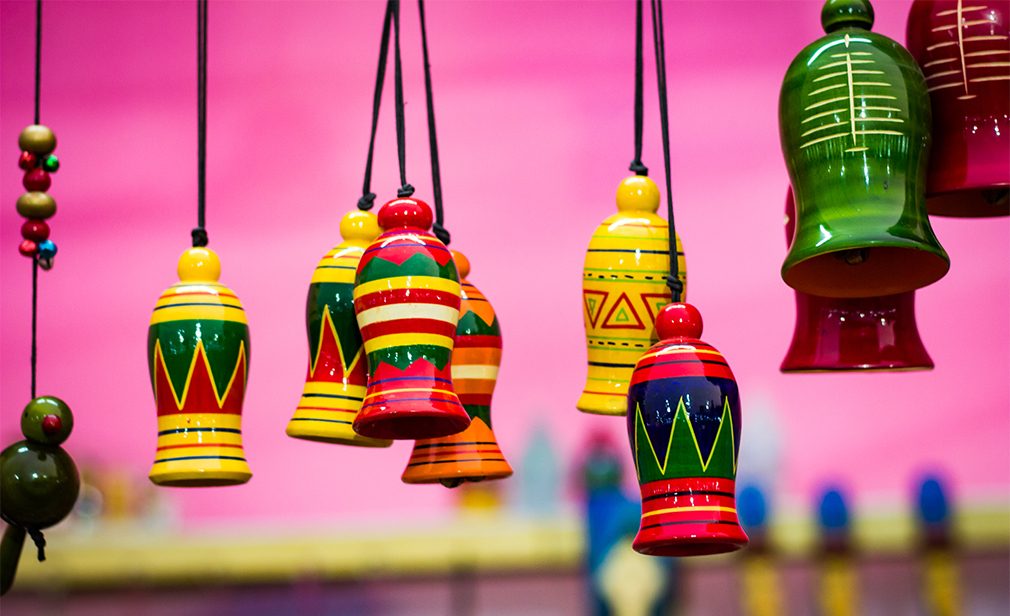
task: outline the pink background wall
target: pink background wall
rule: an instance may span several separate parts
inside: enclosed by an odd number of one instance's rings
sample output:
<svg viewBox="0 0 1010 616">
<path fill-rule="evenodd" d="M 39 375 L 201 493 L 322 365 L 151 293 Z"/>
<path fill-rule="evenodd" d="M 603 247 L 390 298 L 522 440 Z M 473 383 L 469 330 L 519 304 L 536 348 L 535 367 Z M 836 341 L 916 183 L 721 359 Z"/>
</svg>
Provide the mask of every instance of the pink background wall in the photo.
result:
<svg viewBox="0 0 1010 616">
<path fill-rule="evenodd" d="M 953 259 L 949 276 L 918 294 L 920 332 L 938 367 L 932 373 L 784 376 L 777 371 L 793 326 L 793 295 L 777 275 L 783 256 L 782 212 L 786 178 L 778 141 L 776 114 L 779 83 L 794 53 L 819 35 L 819 2 L 666 2 L 675 198 L 691 276 L 691 299 L 705 314 L 707 338 L 730 358 L 747 402 L 763 398 L 774 408 L 783 444 L 780 487 L 802 503 L 826 476 L 852 484 L 858 503 L 905 495 L 914 472 L 931 467 L 945 468 L 963 497 L 1005 496 L 1010 485 L 1010 327 L 1010 241 L 1007 220 L 934 220 L 934 229 Z M 223 278 L 244 300 L 252 329 L 251 379 L 245 410 L 245 446 L 255 477 L 246 487 L 174 492 L 188 520 L 320 520 L 347 517 L 435 516 L 452 504 L 451 492 L 435 487 L 407 487 L 398 481 L 410 444 L 366 451 L 294 441 L 283 434 L 303 383 L 306 359 L 303 318 L 306 285 L 316 260 L 338 239 L 337 221 L 359 196 L 382 7 L 379 2 L 213 2 L 210 13 L 208 233 L 223 262 Z M 506 351 L 495 400 L 495 425 L 502 447 L 516 464 L 534 424 L 547 424 L 566 459 L 575 459 L 588 430 L 602 426 L 623 441 L 623 422 L 576 413 L 585 357 L 580 310 L 580 272 L 585 246 L 597 222 L 614 211 L 613 195 L 631 157 L 633 8 L 630 2 L 430 2 L 429 22 L 448 226 L 473 263 L 473 279 L 495 303 L 504 327 Z M 56 393 L 71 403 L 78 422 L 68 448 L 78 457 L 147 474 L 155 444 L 154 412 L 144 354 L 149 311 L 161 290 L 175 280 L 175 265 L 195 220 L 195 127 L 194 10 L 191 2 L 49 2 L 45 14 L 42 121 L 56 130 L 62 164 L 51 191 L 61 207 L 52 225 L 60 250 L 55 269 L 41 277 L 40 393 Z M 2 74 L 0 257 L 2 288 L 0 427 L 4 444 L 17 437 L 17 415 L 28 398 L 29 263 L 19 255 L 17 132 L 31 121 L 33 2 L 0 2 Z M 430 197 L 416 6 L 404 4 L 409 178 L 422 198 Z M 385 105 L 374 182 L 381 204 L 397 188 L 392 109 Z M 653 81 L 649 78 L 646 160 L 658 182 L 663 175 Z M 877 31 L 902 40 L 909 2 L 877 2 Z"/>
</svg>

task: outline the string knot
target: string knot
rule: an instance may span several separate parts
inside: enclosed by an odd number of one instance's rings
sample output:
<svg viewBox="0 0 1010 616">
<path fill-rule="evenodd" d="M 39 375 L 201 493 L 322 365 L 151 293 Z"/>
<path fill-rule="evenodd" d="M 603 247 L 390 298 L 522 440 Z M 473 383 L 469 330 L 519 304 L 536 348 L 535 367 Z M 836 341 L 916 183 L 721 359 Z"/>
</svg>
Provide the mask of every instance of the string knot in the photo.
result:
<svg viewBox="0 0 1010 616">
<path fill-rule="evenodd" d="M 363 211 L 367 211 L 371 209 L 374 205 L 376 194 L 371 192 L 368 192 L 359 198 L 357 205 L 358 209 Z"/>
<path fill-rule="evenodd" d="M 198 227 L 191 230 L 192 242 L 193 247 L 204 247 L 208 245 L 208 237 L 206 229 L 202 227 Z"/>
<path fill-rule="evenodd" d="M 648 176 L 648 168 L 638 159 L 634 159 L 629 166 L 629 170 L 639 176 Z"/>
<path fill-rule="evenodd" d="M 451 237 L 449 232 L 440 222 L 434 222 L 432 229 L 433 233 L 444 245 L 448 246 L 450 242 Z"/>
<path fill-rule="evenodd" d="M 414 194 L 415 190 L 413 186 L 408 183 L 404 183 L 401 187 L 397 192 L 398 198 L 404 198 L 409 197 Z"/>
<path fill-rule="evenodd" d="M 683 283 L 678 276 L 668 275 L 666 278 L 666 284 L 671 292 L 673 302 L 680 302 L 683 294 L 684 287 Z"/>
</svg>

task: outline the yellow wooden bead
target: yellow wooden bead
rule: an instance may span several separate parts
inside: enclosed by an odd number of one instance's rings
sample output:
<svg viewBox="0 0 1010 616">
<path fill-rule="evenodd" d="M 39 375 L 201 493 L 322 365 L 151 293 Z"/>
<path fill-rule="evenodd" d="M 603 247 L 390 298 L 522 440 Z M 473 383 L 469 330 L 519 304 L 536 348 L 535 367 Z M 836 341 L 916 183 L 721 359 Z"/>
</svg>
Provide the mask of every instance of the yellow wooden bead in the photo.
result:
<svg viewBox="0 0 1010 616">
<path fill-rule="evenodd" d="M 20 133 L 18 141 L 21 150 L 30 152 L 39 155 L 46 155 L 52 152 L 56 146 L 56 138 L 52 130 L 43 125 L 29 125 Z"/>
<path fill-rule="evenodd" d="M 370 211 L 354 210 L 344 215 L 340 223 L 339 231 L 343 239 L 350 243 L 367 245 L 371 243 L 381 232 L 376 215 Z"/>
<path fill-rule="evenodd" d="M 636 175 L 624 179 L 618 187 L 616 199 L 618 211 L 640 211 L 657 212 L 660 202 L 660 193 L 656 184 L 649 177 Z"/>
<path fill-rule="evenodd" d="M 18 199 L 16 205 L 17 212 L 22 216 L 26 218 L 37 219 L 47 219 L 53 216 L 56 211 L 56 203 L 54 199 L 46 193 L 33 191 L 22 194 Z"/>
<path fill-rule="evenodd" d="M 193 247 L 183 253 L 178 262 L 177 271 L 180 281 L 187 282 L 215 282 L 219 280 L 221 267 L 219 259 L 215 252 L 205 247 Z"/>
</svg>

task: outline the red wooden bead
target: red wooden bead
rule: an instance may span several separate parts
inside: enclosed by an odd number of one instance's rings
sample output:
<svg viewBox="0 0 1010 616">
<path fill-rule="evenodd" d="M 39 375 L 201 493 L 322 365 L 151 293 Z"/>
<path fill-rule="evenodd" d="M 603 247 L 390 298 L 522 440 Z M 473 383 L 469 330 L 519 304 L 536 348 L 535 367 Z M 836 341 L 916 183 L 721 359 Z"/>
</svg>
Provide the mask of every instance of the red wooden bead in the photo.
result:
<svg viewBox="0 0 1010 616">
<path fill-rule="evenodd" d="M 48 173 L 43 168 L 35 168 L 26 172 L 23 179 L 23 184 L 26 190 L 31 191 L 44 192 L 48 190 L 51 184 L 51 179 Z"/>
<path fill-rule="evenodd" d="M 24 222 L 21 229 L 22 236 L 27 240 L 31 240 L 35 242 L 41 242 L 49 238 L 50 232 L 50 227 L 44 220 L 30 220 Z"/>
<path fill-rule="evenodd" d="M 24 256 L 29 257 L 33 257 L 37 250 L 37 245 L 33 240 L 24 239 L 19 246 L 19 252 Z"/>
<path fill-rule="evenodd" d="M 27 171 L 36 167 L 37 163 L 37 158 L 35 154 L 27 151 L 22 151 L 18 163 L 20 168 Z"/>
</svg>

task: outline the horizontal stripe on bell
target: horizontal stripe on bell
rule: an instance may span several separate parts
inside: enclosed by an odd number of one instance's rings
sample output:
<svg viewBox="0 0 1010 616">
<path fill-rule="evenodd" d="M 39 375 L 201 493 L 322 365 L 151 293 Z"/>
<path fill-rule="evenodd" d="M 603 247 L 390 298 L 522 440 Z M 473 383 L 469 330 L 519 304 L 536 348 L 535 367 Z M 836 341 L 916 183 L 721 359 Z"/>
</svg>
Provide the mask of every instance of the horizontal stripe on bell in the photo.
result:
<svg viewBox="0 0 1010 616">
<path fill-rule="evenodd" d="M 687 377 L 703 377 L 720 378 L 734 380 L 734 375 L 726 363 L 719 362 L 688 359 L 662 362 L 656 362 L 638 367 L 634 372 L 630 384 L 634 385 L 651 380 L 680 378 Z"/>
<path fill-rule="evenodd" d="M 312 394 L 317 394 L 347 396 L 359 399 L 363 397 L 366 389 L 365 385 L 361 385 L 341 382 L 312 380 L 305 382 L 303 390 L 303 395 Z"/>
<path fill-rule="evenodd" d="M 404 376 L 387 378 L 376 380 L 371 380 L 368 386 L 372 389 L 378 389 L 382 386 L 389 386 L 390 383 L 398 383 L 397 387 L 405 387 L 411 385 L 410 381 L 421 383 L 429 384 L 433 383 L 452 386 L 452 379 L 435 377 L 430 375 L 419 375 L 417 376 Z"/>
<path fill-rule="evenodd" d="M 501 450 L 497 447 L 457 447 L 453 448 L 448 448 L 435 451 L 422 451 L 414 454 L 411 458 L 411 462 L 416 462 L 422 459 L 440 459 L 453 456 L 477 454 L 489 454 L 502 455 Z"/>
<path fill-rule="evenodd" d="M 440 321 L 450 323 L 455 327 L 459 317 L 459 310 L 454 307 L 440 304 L 420 303 L 412 303 L 408 304 L 386 304 L 377 306 L 357 312 L 356 316 L 359 327 L 364 328 L 368 326 L 389 321 L 418 319 Z"/>
<path fill-rule="evenodd" d="M 457 390 L 457 396 L 462 404 L 467 407 L 472 406 L 478 406 L 489 407 L 491 403 L 492 397 L 491 393 L 485 394 L 477 394 L 461 392 Z"/>
<path fill-rule="evenodd" d="M 488 348 L 501 349 L 502 345 L 502 337 L 499 335 L 459 335 L 457 338 L 457 347 L 462 348 Z"/>
<path fill-rule="evenodd" d="M 221 304 L 196 304 L 190 303 L 183 305 L 167 305 L 154 309 L 149 324 L 154 325 L 174 321 L 213 320 L 234 322 L 244 324 L 248 323 L 244 310 L 239 306 L 232 306 Z"/>
<path fill-rule="evenodd" d="M 440 291 L 459 297 L 461 288 L 458 282 L 450 279 L 432 276 L 409 275 L 383 278 L 372 281 L 362 282 L 356 285 L 353 294 L 355 300 L 373 293 L 409 290 L 419 290 Z"/>
<path fill-rule="evenodd" d="M 451 349 L 453 345 L 454 339 L 450 336 L 430 334 L 402 333 L 400 334 L 392 334 L 364 340 L 364 345 L 366 353 L 372 353 L 376 351 L 398 347 L 409 347 L 421 345 L 427 345 L 440 347 Z"/>
<path fill-rule="evenodd" d="M 156 459 L 154 462 L 155 465 L 165 463 L 194 460 L 228 460 L 233 461 L 246 462 L 245 458 L 237 456 L 221 456 L 199 455 L 197 456 L 184 456 Z"/>
<path fill-rule="evenodd" d="M 373 401 L 366 401 L 362 406 L 362 410 L 378 407 L 412 406 L 412 403 L 421 403 L 430 404 L 435 407 L 443 406 L 462 409 L 464 408 L 456 397 L 424 396 L 402 397 L 398 395 L 388 397 L 384 396 L 373 399 Z"/>
<path fill-rule="evenodd" d="M 460 297 L 447 291 L 423 289 L 400 289 L 372 293 L 360 296 L 355 295 L 354 304 L 356 312 L 361 312 L 378 306 L 398 304 L 404 305 L 435 304 L 449 307 L 459 311 Z"/>
<path fill-rule="evenodd" d="M 229 413 L 174 413 L 158 416 L 158 428 L 159 432 L 166 430 L 210 428 L 223 429 L 241 429 L 241 415 Z"/>
<path fill-rule="evenodd" d="M 492 380 L 497 378 L 499 371 L 499 366 L 495 365 L 465 364 L 458 363 L 453 365 L 451 371 L 454 382 L 459 379 L 475 379 L 479 380 L 490 379 Z M 454 360 L 456 359 L 454 354 Z"/>
<path fill-rule="evenodd" d="M 456 323 L 424 318 L 403 318 L 395 320 L 384 321 L 361 327 L 361 334 L 365 341 L 377 339 L 384 336 L 405 334 L 413 336 L 422 335 L 435 335 L 455 339 Z"/>
</svg>

